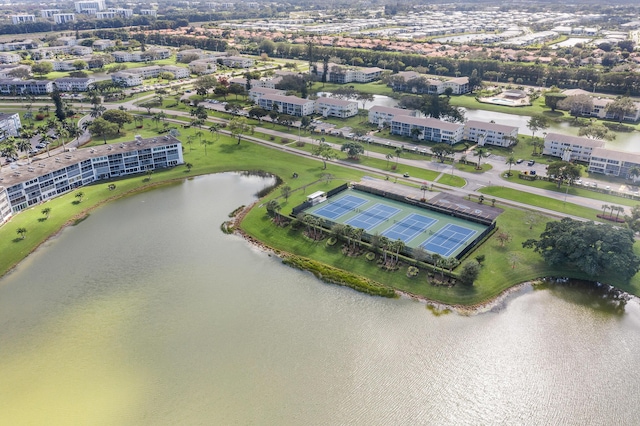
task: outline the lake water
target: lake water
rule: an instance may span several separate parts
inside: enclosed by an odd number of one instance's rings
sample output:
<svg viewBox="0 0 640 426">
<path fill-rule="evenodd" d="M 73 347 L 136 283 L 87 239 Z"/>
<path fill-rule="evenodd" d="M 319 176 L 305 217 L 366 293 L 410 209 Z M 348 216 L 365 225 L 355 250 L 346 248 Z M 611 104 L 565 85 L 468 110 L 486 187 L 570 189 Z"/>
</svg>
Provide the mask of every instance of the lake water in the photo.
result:
<svg viewBox="0 0 640 426">
<path fill-rule="evenodd" d="M 486 122 L 495 121 L 496 123 L 519 127 L 519 134 L 532 135 L 526 124 L 531 117 L 476 109 L 461 108 L 465 113 L 466 120 L 476 120 Z M 616 140 L 606 142 L 606 147 L 610 149 L 637 153 L 640 152 L 640 132 L 635 131 L 627 133 L 616 132 Z M 577 136 L 579 128 L 570 126 L 569 123 L 564 122 L 560 123 L 550 122 L 550 125 L 546 132 L 552 132 L 570 135 Z M 375 106 L 397 107 L 399 101 L 384 95 L 374 95 L 374 100 L 365 104 L 367 110 Z M 326 96 L 330 92 L 318 92 L 318 96 Z M 535 136 L 542 137 L 542 132 L 538 132 Z M 359 107 L 362 107 L 362 102 L 359 102 Z"/>
<path fill-rule="evenodd" d="M 621 309 L 601 296 L 563 287 L 535 291 L 527 287 L 494 312 L 468 317 L 452 314 L 435 316 L 419 302 L 371 297 L 340 287 L 321 283 L 307 273 L 285 267 L 277 258 L 256 249 L 237 236 L 221 234 L 219 227 L 232 209 L 251 202 L 254 194 L 268 183 L 263 179 L 231 173 L 197 178 L 114 202 L 95 211 L 87 220 L 67 229 L 36 252 L 0 282 L 0 423 L 8 425 L 195 425 L 308 425 L 561 424 L 636 425 L 640 415 L 637 397 L 640 393 L 640 306 L 633 300 Z"/>
</svg>

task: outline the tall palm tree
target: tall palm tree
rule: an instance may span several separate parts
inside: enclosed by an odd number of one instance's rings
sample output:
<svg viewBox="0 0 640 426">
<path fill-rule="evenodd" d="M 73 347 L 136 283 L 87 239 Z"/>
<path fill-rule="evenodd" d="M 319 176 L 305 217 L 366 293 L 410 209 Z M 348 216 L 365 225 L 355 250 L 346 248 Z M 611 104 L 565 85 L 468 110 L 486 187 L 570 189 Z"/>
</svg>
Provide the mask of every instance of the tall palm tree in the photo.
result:
<svg viewBox="0 0 640 426">
<path fill-rule="evenodd" d="M 635 177 L 636 178 L 640 176 L 640 167 L 636 166 L 634 166 L 630 168 L 628 174 L 629 178 L 630 178 L 635 181 Z"/>
<path fill-rule="evenodd" d="M 397 169 L 398 162 L 400 157 L 403 152 L 403 148 L 401 147 L 396 147 L 394 151 L 396 158 L 396 167 Z"/>
<path fill-rule="evenodd" d="M 49 145 L 52 141 L 52 137 L 48 134 L 48 129 L 44 127 L 39 127 L 38 131 L 38 135 L 40 136 L 39 142 L 40 142 L 46 145 L 48 158 L 49 156 L 50 158 L 50 152 Z"/>
<path fill-rule="evenodd" d="M 219 138 L 219 135 L 220 125 L 216 123 L 214 123 L 209 127 L 209 131 L 214 134 L 216 134 L 216 140 L 220 139 Z"/>
<path fill-rule="evenodd" d="M 405 247 L 405 243 L 401 239 L 397 239 L 394 243 L 395 257 L 395 263 L 397 264 L 399 260 L 399 254 Z"/>
<path fill-rule="evenodd" d="M 29 152 L 31 148 L 31 144 L 29 140 L 21 138 L 22 139 L 14 140 L 13 144 L 14 142 L 15 144 L 17 149 L 23 152 L 27 155 L 28 160 L 30 163 L 30 154 Z M 13 135 L 9 138 L 14 139 Z"/>
<path fill-rule="evenodd" d="M 383 265 L 386 264 L 387 256 L 387 249 L 389 248 L 390 242 L 389 238 L 388 238 L 384 236 L 380 236 L 379 239 L 379 245 L 383 252 Z"/>
<path fill-rule="evenodd" d="M 389 153 L 388 154 L 387 153 L 385 157 L 387 160 L 387 170 L 389 167 L 389 163 L 390 159 L 394 158 L 393 157 L 393 154 Z"/>
<path fill-rule="evenodd" d="M 481 147 L 479 147 L 474 150 L 474 155 L 478 157 L 477 171 L 478 170 L 482 169 L 481 164 L 482 159 L 488 156 L 488 153 L 486 149 Z"/>
<path fill-rule="evenodd" d="M 514 156 L 510 156 L 507 160 L 506 163 L 509 167 L 508 174 L 508 176 L 511 176 L 511 169 L 513 165 L 517 164 L 517 161 Z"/>
<path fill-rule="evenodd" d="M 602 206 L 603 212 L 603 216 L 606 216 L 606 210 L 610 208 L 610 206 L 606 204 L 603 204 Z"/>
<path fill-rule="evenodd" d="M 621 212 L 624 212 L 624 207 L 620 206 L 613 206 L 617 212 L 615 220 L 618 221 L 619 216 Z"/>
<path fill-rule="evenodd" d="M 102 105 L 98 104 L 93 106 L 90 112 L 90 116 L 93 118 L 97 118 L 99 117 L 106 111 L 106 107 L 105 107 Z"/>
</svg>

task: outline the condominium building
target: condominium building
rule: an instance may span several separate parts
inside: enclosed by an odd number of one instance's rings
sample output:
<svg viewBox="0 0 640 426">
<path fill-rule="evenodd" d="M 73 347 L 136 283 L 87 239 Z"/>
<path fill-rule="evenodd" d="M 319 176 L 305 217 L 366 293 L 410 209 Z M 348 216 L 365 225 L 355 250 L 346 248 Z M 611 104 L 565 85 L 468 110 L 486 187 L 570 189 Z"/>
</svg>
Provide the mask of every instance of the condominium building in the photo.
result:
<svg viewBox="0 0 640 426">
<path fill-rule="evenodd" d="M 90 47 L 78 45 L 67 45 L 63 46 L 57 46 L 45 47 L 32 51 L 32 55 L 33 59 L 44 59 L 53 57 L 56 55 L 63 54 L 81 56 L 88 55 L 92 53 L 93 49 Z"/>
<path fill-rule="evenodd" d="M 391 123 L 391 133 L 402 136 L 415 138 L 419 140 L 431 141 L 441 143 L 447 143 L 452 145 L 462 141 L 464 133 L 464 125 L 460 124 L 447 122 L 432 118 L 419 118 L 408 116 L 395 116 Z"/>
<path fill-rule="evenodd" d="M 477 143 L 481 146 L 486 144 L 504 147 L 508 147 L 512 145 L 516 142 L 519 128 L 517 127 L 494 123 L 490 123 L 471 120 L 465 123 L 464 128 L 464 139 Z"/>
<path fill-rule="evenodd" d="M 5 43 L 0 44 L 0 51 L 9 51 L 22 50 L 33 49 L 37 48 L 42 44 L 38 42 L 31 39 L 27 39 L 22 41 Z"/>
<path fill-rule="evenodd" d="M 95 50 L 102 51 L 106 49 L 111 48 L 115 46 L 115 42 L 114 40 L 104 39 L 98 39 L 100 40 L 95 40 L 92 45 L 92 48 Z"/>
<path fill-rule="evenodd" d="M 392 87 L 394 91 L 409 92 L 419 94 L 444 94 L 447 88 L 451 89 L 453 94 L 459 95 L 470 92 L 468 77 L 462 77 L 445 80 L 427 78 L 426 76 L 413 71 L 406 71 L 397 73 L 391 77 L 389 85 Z"/>
<path fill-rule="evenodd" d="M 55 80 L 55 85 L 59 91 L 64 92 L 74 92 L 87 91 L 92 86 L 96 79 L 92 77 L 85 78 L 81 78 L 67 77 Z"/>
<path fill-rule="evenodd" d="M 55 23 L 58 24 L 63 24 L 67 22 L 71 22 L 75 21 L 75 14 L 73 13 L 61 13 L 59 14 L 54 14 L 53 17 Z"/>
<path fill-rule="evenodd" d="M 1 54 L 0 55 L 0 63 L 7 64 L 11 64 L 19 62 L 22 58 L 20 55 L 11 53 L 3 53 Z"/>
<path fill-rule="evenodd" d="M 115 73 L 111 77 L 113 82 L 127 87 L 136 86 L 142 84 L 144 79 L 153 78 L 160 76 L 164 72 L 172 73 L 176 79 L 187 78 L 190 76 L 190 72 L 188 68 L 168 65 L 166 66 L 154 66 L 135 68 Z"/>
<path fill-rule="evenodd" d="M 226 56 L 218 58 L 219 62 L 228 67 L 235 68 L 248 68 L 254 65 L 254 59 L 237 56 Z"/>
<path fill-rule="evenodd" d="M 394 117 L 401 115 L 411 116 L 415 116 L 415 112 L 411 110 L 377 105 L 370 108 L 368 112 L 368 119 L 369 123 L 376 125 L 381 128 L 390 125 Z"/>
<path fill-rule="evenodd" d="M 13 168 L 6 167 L 0 170 L 0 219 L 6 220 L 7 202 L 12 214 L 80 187 L 97 181 L 175 166 L 184 163 L 181 142 L 169 135 L 161 137 L 146 139 L 137 136 L 135 141 L 118 144 L 102 145 L 98 147 L 80 149 L 64 153 L 29 164 L 14 164 Z"/>
<path fill-rule="evenodd" d="M 52 18 L 53 16 L 54 15 L 60 13 L 60 10 L 58 9 L 44 9 L 40 11 L 40 13 L 42 18 Z"/>
<path fill-rule="evenodd" d="M 608 175 L 629 179 L 631 177 L 629 172 L 633 168 L 640 168 L 640 154 L 611 150 L 603 148 L 594 148 L 591 153 L 591 157 L 589 161 L 588 171 Z M 635 180 L 639 176 L 634 176 Z"/>
<path fill-rule="evenodd" d="M 125 71 L 117 72 L 111 75 L 112 82 L 117 85 L 124 87 L 132 87 L 142 85 L 144 80 L 142 75 L 138 73 L 133 73 Z"/>
<path fill-rule="evenodd" d="M 604 148 L 605 142 L 601 140 L 597 140 L 581 137 L 552 133 L 548 133 L 544 139 L 543 155 L 548 155 L 558 157 L 565 161 L 580 161 L 588 163 L 591 159 L 592 151 L 596 148 Z"/>
<path fill-rule="evenodd" d="M 266 95 L 285 95 L 286 92 L 283 90 L 269 88 L 263 87 L 253 87 L 248 91 L 248 96 L 250 100 L 257 104 L 260 98 Z"/>
<path fill-rule="evenodd" d="M 46 80 L 30 80 L 8 79 L 0 79 L 0 94 L 23 95 L 28 94 L 39 95 L 51 93 L 53 90 L 53 82 Z"/>
<path fill-rule="evenodd" d="M 217 69 L 217 59 L 199 59 L 194 61 L 193 61 L 188 64 L 190 72 L 194 74 L 201 75 L 205 75 L 214 73 Z"/>
<path fill-rule="evenodd" d="M 4 140 L 7 136 L 18 136 L 21 128 L 21 124 L 20 117 L 18 113 L 0 113 L 0 141 Z"/>
<path fill-rule="evenodd" d="M 36 20 L 35 15 L 28 14 L 25 14 L 21 15 L 11 15 L 12 23 L 15 25 L 23 23 L 31 22 L 35 22 Z"/>
<path fill-rule="evenodd" d="M 156 49 L 149 49 L 144 52 L 140 51 L 128 52 L 119 51 L 117 52 L 113 52 L 112 55 L 116 62 L 142 62 L 165 59 L 169 58 L 171 55 L 171 50 L 164 48 L 160 48 Z"/>
<path fill-rule="evenodd" d="M 382 76 L 383 69 L 375 67 L 357 67 L 328 63 L 327 66 L 327 70 L 326 81 L 328 82 L 341 84 L 355 82 L 365 83 L 377 80 Z M 318 63 L 315 65 L 316 75 L 321 78 L 323 77 L 325 67 L 324 63 Z"/>
<path fill-rule="evenodd" d="M 258 99 L 258 105 L 267 110 L 272 110 L 277 109 L 278 112 L 282 114 L 286 114 L 294 116 L 306 116 L 314 113 L 315 102 L 312 100 L 304 99 L 294 96 L 288 96 L 272 94 L 266 94 Z"/>
<path fill-rule="evenodd" d="M 90 1 L 83 1 L 75 2 L 75 9 L 77 13 L 85 13 L 89 12 L 101 11 L 105 9 L 105 4 L 104 0 L 92 0 Z"/>
<path fill-rule="evenodd" d="M 141 9 L 140 12 L 141 15 L 155 16 L 157 15 L 157 11 L 154 9 Z"/>
<path fill-rule="evenodd" d="M 315 102 L 315 112 L 325 117 L 334 116 L 332 117 L 346 118 L 355 116 L 358 112 L 358 101 L 349 101 L 335 98 L 325 97 L 318 97 Z"/>
<path fill-rule="evenodd" d="M 128 18 L 133 16 L 133 9 L 112 8 L 107 9 L 109 10 L 104 11 L 100 11 L 96 12 L 96 19 L 111 19 L 119 17 L 124 18 Z"/>
</svg>

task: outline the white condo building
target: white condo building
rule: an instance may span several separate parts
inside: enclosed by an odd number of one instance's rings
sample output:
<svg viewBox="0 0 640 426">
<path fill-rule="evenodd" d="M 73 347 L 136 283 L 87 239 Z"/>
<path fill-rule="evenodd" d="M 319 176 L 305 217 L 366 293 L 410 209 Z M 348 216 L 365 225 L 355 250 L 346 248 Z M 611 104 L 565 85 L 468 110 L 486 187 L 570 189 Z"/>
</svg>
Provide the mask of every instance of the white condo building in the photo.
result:
<svg viewBox="0 0 640 426">
<path fill-rule="evenodd" d="M 545 138 L 543 151 L 543 155 L 548 155 L 558 157 L 565 161 L 575 161 L 589 162 L 591 158 L 592 152 L 595 148 L 604 148 L 605 142 L 601 140 L 596 140 L 582 137 L 552 133 L 548 133 Z"/>
<path fill-rule="evenodd" d="M 464 130 L 464 139 L 477 143 L 481 146 L 486 144 L 504 147 L 508 147 L 512 145 L 516 142 L 518 133 L 518 127 L 505 125 L 494 123 L 490 123 L 471 120 L 465 123 Z"/>
<path fill-rule="evenodd" d="M 21 124 L 20 117 L 18 113 L 0 113 L 0 141 L 4 140 L 7 136 L 18 136 L 21 128 Z"/>
<path fill-rule="evenodd" d="M 53 17 L 55 23 L 58 24 L 63 24 L 63 23 L 75 21 L 75 14 L 73 13 L 62 13 L 58 14 L 54 14 Z"/>
<path fill-rule="evenodd" d="M 286 114 L 294 116 L 305 116 L 313 114 L 315 110 L 315 102 L 312 100 L 304 99 L 294 96 L 288 96 L 273 94 L 266 94 L 258 99 L 258 105 L 263 108 L 270 111 L 274 109 L 275 104 L 277 107 L 277 111 L 281 114 Z"/>
<path fill-rule="evenodd" d="M 44 158 L 36 163 L 26 164 L 13 163 L 12 167 L 6 167 L 0 170 L 0 220 L 5 221 L 13 214 L 32 206 L 73 190 L 77 188 L 97 181 L 176 166 L 183 163 L 182 146 L 178 139 L 168 135 L 155 138 L 143 139 L 137 136 L 135 141 L 118 144 L 102 145 L 98 147 L 79 149 L 48 158 Z"/>
<path fill-rule="evenodd" d="M 12 23 L 15 25 L 23 23 L 31 22 L 35 22 L 36 20 L 35 15 L 25 14 L 23 15 L 11 15 Z"/>
<path fill-rule="evenodd" d="M 464 125 L 460 124 L 447 122 L 432 118 L 419 118 L 408 116 L 395 116 L 391 123 L 391 133 L 407 137 L 414 137 L 418 139 L 440 143 L 454 144 L 462 141 L 464 133 Z"/>
<path fill-rule="evenodd" d="M 101 11 L 105 9 L 105 4 L 104 0 L 93 0 L 91 1 L 83 1 L 75 2 L 75 9 L 77 13 L 85 13 L 89 12 L 92 13 L 95 11 Z"/>
<path fill-rule="evenodd" d="M 368 119 L 369 123 L 376 125 L 380 128 L 386 126 L 390 126 L 392 121 L 394 117 L 403 115 L 406 116 L 415 116 L 415 111 L 405 109 L 375 105 L 369 109 L 368 114 Z"/>
<path fill-rule="evenodd" d="M 358 101 L 349 101 L 335 98 L 325 97 L 318 97 L 315 102 L 315 112 L 325 117 L 334 116 L 332 117 L 346 118 L 355 116 L 358 112 Z"/>
</svg>

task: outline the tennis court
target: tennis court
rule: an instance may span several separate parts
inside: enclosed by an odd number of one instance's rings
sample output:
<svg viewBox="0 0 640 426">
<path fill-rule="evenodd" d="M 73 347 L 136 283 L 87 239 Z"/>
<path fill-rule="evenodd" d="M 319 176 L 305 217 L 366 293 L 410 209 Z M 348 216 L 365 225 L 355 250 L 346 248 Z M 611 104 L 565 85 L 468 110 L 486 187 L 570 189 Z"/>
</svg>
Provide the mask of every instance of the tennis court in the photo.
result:
<svg viewBox="0 0 640 426">
<path fill-rule="evenodd" d="M 436 253 L 444 257 L 456 256 L 464 250 L 481 234 L 487 229 L 487 225 L 465 220 L 448 214 L 416 206 L 400 201 L 354 189 L 348 189 L 332 196 L 327 200 L 305 209 L 305 213 L 324 219 L 324 226 L 329 228 L 338 223 L 365 230 L 365 235 L 373 236 L 377 234 L 385 237 L 392 241 L 400 240 L 404 242 L 408 250 L 421 247 L 430 253 Z"/>
<path fill-rule="evenodd" d="M 477 232 L 462 226 L 451 224 L 447 224 L 447 225 L 434 234 L 421 245 L 427 251 L 439 254 L 444 257 L 448 257 L 458 249 L 464 247 L 471 238 L 476 235 Z"/>
<path fill-rule="evenodd" d="M 379 203 L 364 210 L 356 209 L 356 211 L 360 213 L 356 216 L 346 221 L 345 223 L 356 228 L 361 228 L 368 231 L 387 221 L 397 213 L 401 211 L 400 209 Z"/>
<path fill-rule="evenodd" d="M 422 233 L 426 232 L 427 229 L 437 222 L 438 220 L 418 214 L 412 213 L 383 232 L 382 235 L 392 240 L 402 240 L 405 244 L 418 236 Z"/>
<path fill-rule="evenodd" d="M 334 201 L 330 201 L 322 207 L 314 212 L 314 214 L 331 220 L 334 220 L 352 211 L 355 211 L 356 208 L 368 202 L 368 200 L 352 195 L 348 195 Z"/>
</svg>

